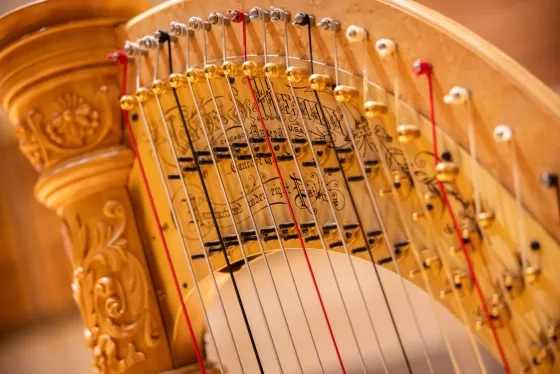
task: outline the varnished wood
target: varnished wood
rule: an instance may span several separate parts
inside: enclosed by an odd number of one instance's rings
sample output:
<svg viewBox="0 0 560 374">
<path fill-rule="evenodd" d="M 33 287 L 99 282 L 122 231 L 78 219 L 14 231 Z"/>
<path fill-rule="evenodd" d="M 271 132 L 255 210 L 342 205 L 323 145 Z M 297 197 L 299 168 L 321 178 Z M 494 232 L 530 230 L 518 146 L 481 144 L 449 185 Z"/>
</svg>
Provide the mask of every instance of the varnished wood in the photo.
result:
<svg viewBox="0 0 560 374">
<path fill-rule="evenodd" d="M 558 160 L 551 156 L 560 134 L 557 124 L 560 120 L 560 101 L 556 95 L 505 55 L 464 28 L 417 4 L 388 2 L 345 4 L 342 12 L 336 4 L 329 7 L 310 5 L 300 8 L 293 4 L 273 4 L 294 14 L 300 11 L 307 11 L 318 19 L 332 17 L 341 22 L 343 29 L 352 23 L 369 30 L 370 46 L 364 55 L 361 45 L 350 44 L 339 34 L 339 68 L 359 77 L 362 72 L 362 64 L 367 61 L 370 81 L 381 89 L 372 89 L 369 95 L 390 105 L 395 73 L 391 59 L 380 60 L 373 47 L 375 41 L 382 37 L 393 39 L 398 45 L 398 65 L 399 85 L 402 102 L 408 109 L 402 111 L 399 121 L 414 124 L 423 130 L 422 142 L 402 149 L 412 157 L 422 151 L 430 151 L 427 86 L 425 79 L 414 78 L 411 72 L 412 62 L 419 56 L 434 65 L 436 116 L 443 142 L 460 162 L 461 178 L 458 188 L 469 200 L 471 195 L 469 155 L 464 150 L 468 145 L 464 109 L 443 105 L 442 98 L 453 85 L 460 84 L 472 91 L 478 160 L 483 168 L 479 173 L 479 185 L 485 186 L 481 199 L 489 204 L 497 198 L 501 203 L 494 211 L 499 218 L 492 234 L 494 242 L 492 248 L 476 247 L 481 254 L 474 254 L 477 273 L 486 295 L 492 292 L 494 277 L 508 269 L 516 271 L 515 249 L 518 238 L 515 227 L 515 204 L 512 197 L 511 162 L 504 150 L 492 140 L 492 131 L 497 124 L 505 123 L 512 126 L 522 175 L 523 201 L 528 211 L 525 217 L 530 238 L 546 244 L 541 255 L 553 261 L 559 236 L 558 213 L 549 203 L 555 199 L 553 191 L 546 191 L 538 184 L 541 172 L 559 170 Z M 198 1 L 184 2 L 172 1 L 155 8 L 127 24 L 127 31 L 131 41 L 147 35 L 177 19 L 186 21 L 192 16 L 207 17 L 211 10 L 227 10 L 230 4 L 222 3 L 208 5 Z M 526 358 L 520 356 L 514 343 L 520 339 L 526 348 L 540 333 L 537 321 L 520 321 L 525 317 L 514 317 L 510 323 L 532 326 L 519 337 L 501 329 L 499 335 L 505 346 L 508 359 L 513 368 L 520 369 L 527 364 Z M 541 270 L 549 274 L 542 284 L 548 294 L 538 312 L 532 310 L 529 292 L 523 295 L 525 301 L 512 304 L 514 315 L 523 315 L 529 311 L 545 314 L 544 320 L 556 320 L 555 289 L 558 281 L 552 269 Z M 166 205 L 143 127 L 139 125 L 134 127 L 137 138 L 142 139 L 141 152 L 148 165 L 150 184 L 162 210 Z M 314 61 L 333 65 L 332 34 L 314 29 Z M 247 25 L 249 58 L 262 63 L 262 43 L 260 23 L 252 22 Z M 159 79 L 167 79 L 166 51 L 157 62 L 153 50 L 144 61 L 142 84 L 148 86 L 153 79 L 153 65 L 159 64 Z M 305 30 L 288 26 L 290 35 L 290 57 L 308 59 Z M 273 24 L 267 23 L 268 51 L 270 55 L 282 55 L 284 51 L 281 23 Z M 241 54 L 241 26 L 227 26 L 227 53 L 239 63 Z M 447 266 L 464 268 L 464 259 L 450 252 L 453 242 L 451 237 L 438 244 L 443 254 L 441 259 Z M 172 96 L 164 93 L 160 99 L 169 124 L 178 131 L 181 127 Z M 388 203 L 382 210 L 383 217 L 393 225 L 391 240 L 405 239 L 402 229 L 397 224 L 395 203 Z M 208 34 L 208 58 L 211 62 L 221 56 L 220 27 L 214 27 Z M 153 99 L 144 105 L 153 132 L 165 125 Z M 177 90 L 190 119 L 199 125 L 188 88 Z M 195 34 L 191 41 L 191 66 L 201 66 L 201 38 Z M 421 200 L 414 191 L 403 203 L 409 215 L 423 208 Z M 174 44 L 174 66 L 184 67 L 184 40 Z M 488 349 L 498 355 L 488 330 L 484 327 L 477 333 Z M 475 309 L 480 301 L 474 291 L 461 301 L 467 311 Z M 481 275 L 492 251 L 498 251 L 500 259 L 490 262 L 492 278 Z M 442 273 L 430 281 L 435 290 L 444 290 L 448 285 Z M 341 73 L 341 83 L 361 87 L 361 79 Z M 403 258 L 401 271 L 405 274 L 416 269 L 412 257 Z M 174 173 L 168 150 L 160 148 L 167 173 Z M 228 95 L 223 83 L 217 82 L 214 88 L 228 106 Z M 194 236 L 186 239 L 192 254 L 200 251 L 199 241 Z M 197 279 L 207 279 L 205 266 L 197 263 Z M 395 123 L 391 120 L 381 125 L 386 131 L 394 136 Z M 414 232 L 418 243 L 429 243 L 419 227 Z M 212 256 L 213 269 L 225 267 L 220 256 Z M 279 221 L 288 220 L 285 209 L 274 209 Z M 231 261 L 242 260 L 239 248 L 230 252 Z M 389 183 L 379 170 L 381 180 L 375 188 L 379 191 Z M 443 235 L 443 226 L 428 225 L 429 230 L 435 230 L 436 236 Z M 228 177 L 228 193 L 238 187 L 232 176 Z M 202 97 L 209 97 L 204 84 L 194 90 Z M 250 100 L 246 88 L 239 88 L 241 100 Z M 470 313 L 468 317 L 472 329 L 480 317 Z M 214 109 L 209 104 L 202 113 L 212 118 Z M 167 236 L 174 247 L 179 246 L 172 231 Z M 279 124 L 270 116 L 266 125 L 275 128 Z M 168 278 L 165 268 L 159 268 L 157 277 Z M 250 253 L 258 253 L 258 247 L 250 245 L 245 249 Z M 305 68 L 307 63 L 294 59 L 291 63 Z M 444 300 L 444 304 L 457 314 L 452 302 Z M 266 9 L 267 4 L 258 1 L 247 6 L 261 6 Z M 179 194 L 179 185 L 170 183 L 172 190 Z M 212 196 L 220 196 L 219 188 L 213 187 Z M 315 67 L 333 77 L 332 70 Z M 282 59 L 270 57 L 269 61 L 283 63 Z M 267 250 L 276 250 L 277 246 L 266 244 Z M 194 359 L 179 355 L 178 361 Z M 275 175 L 271 168 L 266 168 L 267 175 Z M 377 254 L 387 253 L 385 248 L 379 248 Z M 206 148 L 204 141 L 199 139 L 199 147 Z M 536 153 L 532 144 L 540 144 Z M 274 87 L 283 87 L 278 80 Z M 298 214 L 298 223 L 305 220 Z M 159 141 L 166 137 L 160 132 Z M 174 253 L 178 260 L 183 254 Z M 362 111 L 358 103 L 355 111 Z M 188 177 L 190 183 L 199 184 Z M 132 177 L 131 186 L 137 183 Z"/>
<path fill-rule="evenodd" d="M 102 372 L 152 373 L 195 363 L 194 351 L 162 251 L 137 167 L 133 165 L 131 153 L 118 146 L 123 141 L 118 110 L 118 69 L 105 60 L 105 54 L 122 44 L 121 30 L 114 27 L 146 7 L 130 3 L 51 1 L 8 15 L 0 25 L 0 31 L 8 30 L 0 40 L 0 93 L 11 122 L 15 125 L 21 149 L 42 176 L 35 190 L 37 198 L 64 218 L 74 274 L 75 296 L 84 316 L 88 341 L 95 350 L 95 366 Z M 464 108 L 445 106 L 441 99 L 451 86 L 459 84 L 472 91 L 478 158 L 478 178 L 484 207 L 491 207 L 497 219 L 485 238 L 473 237 L 473 257 L 485 296 L 493 296 L 495 279 L 506 270 L 519 276 L 518 240 L 511 164 L 503 146 L 493 143 L 492 130 L 501 122 L 513 127 L 521 174 L 523 213 L 529 239 L 539 241 L 542 250 L 530 254 L 531 264 L 539 263 L 536 298 L 526 290 L 507 305 L 514 315 L 498 330 L 512 368 L 520 371 L 532 358 L 517 350 L 542 341 L 542 322 L 557 323 L 559 279 L 554 269 L 560 236 L 558 212 L 551 208 L 555 195 L 538 185 L 541 172 L 559 172 L 560 160 L 553 155 L 560 137 L 560 98 L 512 60 L 464 28 L 425 7 L 410 2 L 386 1 L 303 5 L 289 1 L 273 4 L 294 14 L 303 10 L 319 18 L 334 17 L 345 27 L 354 24 L 368 29 L 370 40 L 364 53 L 363 46 L 346 42 L 343 32 L 338 34 L 340 83 L 356 87 L 361 96 L 362 65 L 366 62 L 371 84 L 369 97 L 388 105 L 388 117 L 360 122 L 363 131 L 382 131 L 388 149 L 404 152 L 390 173 L 405 169 L 412 172 L 414 185 L 403 193 L 390 188 L 393 182 L 380 167 L 368 182 L 379 196 L 381 217 L 388 223 L 387 239 L 393 242 L 408 240 L 412 243 L 398 263 L 398 269 L 406 275 L 419 269 L 413 255 L 429 256 L 436 251 L 442 264 L 454 270 L 466 271 L 464 258 L 450 248 L 457 244 L 445 232 L 449 223 L 444 213 L 413 223 L 412 215 L 422 211 L 422 197 L 432 186 L 417 177 L 435 174 L 429 163 L 407 163 L 431 148 L 426 79 L 412 77 L 411 62 L 419 57 L 433 64 L 438 134 L 459 165 L 454 208 L 473 222 L 470 207 L 461 212 L 460 198 L 472 199 L 472 179 Z M 144 104 L 150 130 L 156 135 L 158 155 L 152 154 L 138 109 L 129 112 L 161 220 L 194 325 L 198 344 L 202 346 L 205 328 L 201 310 L 193 294 L 193 282 L 200 282 L 205 304 L 216 298 L 206 265 L 195 261 L 196 279 L 191 279 L 164 193 L 166 183 L 172 188 L 174 207 L 183 212 L 187 211 L 179 183 L 159 181 L 155 156 L 163 161 L 165 173 L 174 173 L 174 165 L 161 127 L 170 125 L 174 134 L 181 134 L 177 105 L 169 92 L 159 97 L 166 118 L 162 118 L 154 98 Z M 132 327 L 132 337 L 108 336 L 106 326 L 100 327 L 88 307 L 93 286 L 83 274 L 111 274 L 111 281 L 126 283 L 122 277 L 130 275 L 130 266 L 143 287 L 125 294 L 133 304 L 125 310 L 131 318 L 156 322 Z M 173 0 L 146 12 L 128 23 L 123 32 L 131 41 L 169 27 L 170 20 L 187 22 L 190 16 L 207 17 L 211 10 L 224 11 L 232 5 L 222 0 L 213 2 Z M 230 161 L 219 165 L 219 173 L 226 176 L 227 197 L 221 196 L 213 167 L 205 168 L 208 180 L 213 180 L 211 194 L 221 228 L 231 234 L 226 204 L 232 208 L 241 229 L 252 229 Z M 204 124 L 197 117 L 188 87 L 177 89 L 201 150 L 207 148 L 199 128 L 207 125 L 212 135 L 220 133 L 215 116 L 236 121 L 224 78 L 212 81 L 224 109 L 217 114 L 210 103 L 202 108 Z M 333 77 L 333 34 L 313 28 L 315 70 Z M 290 221 L 273 169 L 266 159 L 261 163 L 277 222 Z M 306 30 L 289 26 L 291 64 L 306 69 L 308 56 Z M 167 80 L 166 50 L 157 61 L 153 50 L 143 60 L 142 85 L 151 85 L 154 65 L 159 65 L 159 79 Z M 116 246 L 125 260 L 100 272 L 89 266 L 89 252 L 109 256 L 108 246 Z M 391 59 L 381 60 L 374 51 L 374 42 L 381 37 L 393 39 L 398 45 L 398 71 L 394 71 Z M 249 58 L 262 63 L 261 21 L 247 24 Z M 194 218 L 181 213 L 180 220 L 190 256 L 204 252 L 192 228 Z M 282 24 L 267 24 L 268 54 L 281 56 L 284 52 Z M 241 26 L 227 26 L 227 54 L 240 64 L 242 52 Z M 348 190 L 328 188 L 340 205 L 338 213 L 344 223 L 352 223 L 354 211 L 348 202 Z M 482 320 L 474 311 L 482 302 L 469 290 L 460 301 L 468 312 L 466 327 L 472 329 Z M 292 115 L 291 135 L 298 133 L 295 106 L 282 78 L 274 78 L 276 92 L 285 95 L 287 116 Z M 418 127 L 421 135 L 417 142 L 397 144 L 395 127 L 404 122 Z M 205 240 L 214 240 L 207 206 L 199 191 L 195 194 Z M 214 27 L 208 34 L 208 58 L 212 61 L 222 57 L 220 27 Z M 365 187 L 354 192 L 365 203 L 358 208 L 366 218 L 366 230 L 380 226 L 369 204 Z M 260 228 L 270 224 L 263 198 L 256 191 L 250 202 Z M 220 285 L 227 281 L 224 258 L 215 254 L 209 258 Z M 202 64 L 201 39 L 197 34 L 191 40 L 191 66 Z M 487 328 L 482 324 L 476 334 L 490 352 L 499 355 Z M 174 45 L 174 66 L 185 67 L 185 42 L 181 38 Z M 396 124 L 392 102 L 395 75 L 399 77 L 401 108 Z M 442 292 L 450 286 L 442 271 L 430 275 L 430 286 Z M 363 96 L 343 110 L 346 117 L 361 116 Z M 256 180 L 256 172 L 250 164 L 237 163 L 245 182 Z M 235 83 L 241 103 L 252 101 L 240 76 Z M 326 202 L 317 197 L 316 205 L 322 224 L 328 219 Z M 327 94 L 320 94 L 324 106 L 336 114 L 337 103 Z M 231 262 L 242 262 L 241 249 L 237 245 L 227 252 Z M 281 127 L 272 110 L 267 115 L 267 127 L 278 131 Z M 210 96 L 204 81 L 194 86 L 196 98 Z M 297 223 L 311 219 L 304 206 L 298 206 Z M 373 247 L 376 258 L 388 256 L 385 243 Z M 261 255 L 255 242 L 244 248 L 250 257 Z M 317 130 L 321 124 L 310 118 L 298 125 Z M 458 307 L 448 298 L 440 302 L 458 316 Z M 299 182 L 294 178 L 290 197 L 296 205 Z M 267 253 L 279 250 L 277 241 L 264 244 Z M 348 171 L 359 173 L 356 159 L 352 157 Z M 299 250 L 296 240 L 286 241 L 287 250 Z M 179 155 L 189 155 L 188 147 L 179 142 Z M 312 94 L 303 92 L 297 97 L 313 103 Z M 522 326 L 520 336 L 511 333 L 510 325 Z M 201 182 L 188 176 L 190 186 L 200 188 Z M 265 0 L 243 5 L 269 7 Z M 104 237 L 105 243 L 87 239 L 87 235 Z M 24 18 L 29 26 L 12 32 Z M 425 289 L 419 277 L 410 278 L 411 282 Z M 315 241 L 306 248 L 318 250 L 323 247 Z M 39 25 L 50 27 L 41 33 L 33 33 Z M 116 344 L 122 349 L 113 355 L 110 344 Z M 369 256 L 359 252 L 356 257 L 369 261 Z M 281 64 L 284 59 L 271 56 L 270 60 Z M 399 208 L 411 221 L 400 219 Z M 50 52 L 49 44 L 58 45 L 55 53 Z M 255 126 L 255 115 L 245 108 Z M 295 171 L 284 165 L 284 175 Z M 46 69 L 30 73 L 39 64 Z M 17 56 L 27 56 L 23 65 Z M 359 244 L 360 240 L 349 239 L 348 243 Z M 384 266 L 396 272 L 394 264 Z M 340 184 L 336 176 L 328 179 Z M 146 255 L 139 237 L 144 239 Z"/>
</svg>

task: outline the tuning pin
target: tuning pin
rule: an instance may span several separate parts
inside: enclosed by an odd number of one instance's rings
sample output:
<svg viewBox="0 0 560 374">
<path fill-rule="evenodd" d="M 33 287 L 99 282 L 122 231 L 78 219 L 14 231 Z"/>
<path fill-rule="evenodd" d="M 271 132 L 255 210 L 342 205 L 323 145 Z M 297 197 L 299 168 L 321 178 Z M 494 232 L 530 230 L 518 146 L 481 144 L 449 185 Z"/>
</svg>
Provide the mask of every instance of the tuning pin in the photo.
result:
<svg viewBox="0 0 560 374">
<path fill-rule="evenodd" d="M 340 85 L 335 87 L 333 93 L 336 101 L 346 103 L 355 100 L 359 97 L 359 93 L 358 90 L 350 86 Z"/>
<path fill-rule="evenodd" d="M 557 324 L 552 324 L 548 326 L 546 333 L 548 340 L 558 347 L 560 347 L 560 324 L 555 323 Z"/>
<path fill-rule="evenodd" d="M 459 167 L 455 164 L 451 162 L 441 162 L 436 165 L 436 177 L 438 181 L 443 182 L 454 182 L 459 172 Z"/>
<path fill-rule="evenodd" d="M 463 297 L 469 294 L 472 288 L 472 283 L 470 278 L 467 274 L 460 270 L 455 270 L 452 276 L 452 280 L 453 284 L 440 292 L 440 298 L 444 298 L 452 292 L 451 286 L 456 290 L 461 297 Z"/>
<path fill-rule="evenodd" d="M 441 269 L 442 264 L 440 259 L 432 250 L 428 249 L 423 249 L 420 253 L 421 258 L 423 258 L 422 265 L 426 272 L 429 278 L 432 278 L 438 275 Z"/>
<path fill-rule="evenodd" d="M 436 205 L 440 203 L 440 199 L 439 198 L 436 194 L 429 192 L 430 193 L 426 193 L 423 197 L 426 205 L 426 209 L 428 212 L 432 212 L 436 207 Z"/>
<path fill-rule="evenodd" d="M 491 228 L 493 222 L 494 222 L 495 218 L 494 214 L 491 210 L 486 212 L 481 212 L 477 217 L 477 221 L 479 226 L 484 229 L 488 229 Z"/>
<path fill-rule="evenodd" d="M 128 111 L 133 109 L 137 107 L 138 103 L 135 97 L 131 95 L 125 95 L 120 98 L 120 106 L 122 110 Z"/>
<path fill-rule="evenodd" d="M 367 101 L 364 105 L 364 113 L 367 118 L 373 118 L 380 117 L 384 116 L 388 114 L 388 109 L 387 105 L 381 102 L 371 101 Z"/>
<path fill-rule="evenodd" d="M 316 91 L 331 91 L 333 88 L 333 81 L 328 75 L 316 74 L 312 74 L 309 78 L 308 82 L 309 82 L 311 89 L 315 90 Z"/>
<path fill-rule="evenodd" d="M 286 76 L 289 82 L 294 83 L 301 83 L 306 82 L 309 76 L 309 74 L 307 70 L 299 67 L 292 66 L 287 68 L 286 72 Z"/>
<path fill-rule="evenodd" d="M 420 137 L 421 133 L 420 129 L 417 126 L 404 124 L 405 125 L 399 125 L 397 129 L 398 141 L 402 143 L 409 143 L 416 139 Z"/>
</svg>

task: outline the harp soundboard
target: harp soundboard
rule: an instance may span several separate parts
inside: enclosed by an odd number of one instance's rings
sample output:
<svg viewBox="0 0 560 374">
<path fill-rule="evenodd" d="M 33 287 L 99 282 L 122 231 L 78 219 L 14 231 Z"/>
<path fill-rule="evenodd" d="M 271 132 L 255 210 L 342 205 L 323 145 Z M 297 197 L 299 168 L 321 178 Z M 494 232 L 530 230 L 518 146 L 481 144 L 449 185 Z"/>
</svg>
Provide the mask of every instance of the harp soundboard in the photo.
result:
<svg viewBox="0 0 560 374">
<path fill-rule="evenodd" d="M 125 177 L 147 261 L 138 267 L 148 269 L 145 305 L 129 285 L 110 287 L 108 277 L 77 275 L 78 298 L 95 356 L 94 367 L 102 373 L 149 373 L 187 367 L 184 372 L 275 373 L 546 373 L 559 372 L 560 276 L 555 267 L 559 258 L 558 143 L 560 139 L 560 99 L 506 55 L 459 25 L 418 4 L 396 0 L 313 3 L 255 1 L 233 7 L 230 1 L 172 0 L 147 11 L 126 23 L 121 51 L 107 51 L 122 73 L 120 99 L 128 145 L 135 152 L 132 172 Z M 119 325 L 135 331 L 122 316 L 115 295 L 129 301 L 129 310 L 160 310 L 160 336 L 149 336 L 136 345 L 137 338 L 114 331 Z M 71 114 L 45 127 L 53 142 L 64 142 Z M 105 216 L 117 220 L 119 208 L 106 203 Z M 436 336 L 444 354 L 434 352 L 426 335 Z M 88 287 L 106 304 L 90 303 Z M 461 345 L 451 337 L 458 328 L 465 334 Z M 138 323 L 148 323 L 143 331 L 149 335 L 149 317 L 138 317 Z M 115 324 L 107 327 L 98 308 Z M 71 234 L 71 246 L 79 248 L 78 236 Z M 50 202 L 51 194 L 39 191 L 39 198 Z M 130 274 L 134 276 L 134 264 L 125 258 Z M 421 293 L 426 301 L 421 309 L 416 295 Z M 404 314 L 410 322 L 405 328 L 400 319 Z M 117 105 L 115 86 L 114 97 L 107 105 Z M 147 354 L 159 343 L 159 353 Z M 85 273 L 85 262 L 75 268 Z M 108 247 L 120 245 L 117 237 Z"/>
</svg>

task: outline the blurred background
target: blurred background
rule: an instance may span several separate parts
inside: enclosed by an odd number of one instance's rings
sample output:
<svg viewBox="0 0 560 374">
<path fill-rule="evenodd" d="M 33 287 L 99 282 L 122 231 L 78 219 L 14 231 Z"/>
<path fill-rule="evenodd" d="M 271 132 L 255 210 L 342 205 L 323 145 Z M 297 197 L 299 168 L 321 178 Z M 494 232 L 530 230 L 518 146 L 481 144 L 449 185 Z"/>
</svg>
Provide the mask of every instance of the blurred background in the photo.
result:
<svg viewBox="0 0 560 374">
<path fill-rule="evenodd" d="M 33 196 L 33 186 L 38 176 L 18 150 L 12 126 L 8 124 L 0 111 L 0 346 L 0 374 L 69 374 L 90 372 L 90 354 L 84 343 L 81 321 L 71 296 L 70 285 L 70 269 L 60 235 L 60 223 L 56 215 L 37 203 Z M 492 43 L 519 62 L 532 73 L 559 93 L 560 91 L 560 0 L 420 0 L 421 3 L 461 23 Z M 22 0 L 0 0 L 0 15 L 30 2 Z"/>
</svg>

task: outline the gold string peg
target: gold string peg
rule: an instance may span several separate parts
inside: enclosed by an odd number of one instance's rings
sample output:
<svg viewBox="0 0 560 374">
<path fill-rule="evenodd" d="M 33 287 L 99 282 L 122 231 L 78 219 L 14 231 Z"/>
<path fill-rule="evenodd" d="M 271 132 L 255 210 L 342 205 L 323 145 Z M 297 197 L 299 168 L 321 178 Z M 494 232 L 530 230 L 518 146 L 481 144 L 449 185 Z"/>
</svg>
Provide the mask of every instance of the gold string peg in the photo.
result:
<svg viewBox="0 0 560 374">
<path fill-rule="evenodd" d="M 283 77 L 285 72 L 282 66 L 278 64 L 274 63 L 268 63 L 264 65 L 263 70 L 264 75 L 269 78 L 276 78 Z"/>
<path fill-rule="evenodd" d="M 221 77 L 225 77 L 225 73 L 223 69 L 220 67 L 214 64 L 208 64 L 204 66 L 203 71 L 206 77 L 207 78 L 211 80 L 214 79 Z"/>
<path fill-rule="evenodd" d="M 145 103 L 152 97 L 154 92 L 152 90 L 142 87 L 136 91 L 135 96 L 136 100 L 141 104 Z"/>
<path fill-rule="evenodd" d="M 204 79 L 205 75 L 203 70 L 202 69 L 194 68 L 188 68 L 186 72 L 186 77 L 189 81 L 187 82 L 196 83 Z"/>
<path fill-rule="evenodd" d="M 138 104 L 138 102 L 134 96 L 130 95 L 125 95 L 120 98 L 120 106 L 122 110 L 129 111 L 136 108 Z"/>
<path fill-rule="evenodd" d="M 231 77 L 235 76 L 239 74 L 239 70 L 238 66 L 234 63 L 229 61 L 225 61 L 222 65 L 221 67 L 223 70 L 226 76 Z"/>
<path fill-rule="evenodd" d="M 167 84 L 161 80 L 156 80 L 152 83 L 151 88 L 152 92 L 159 96 L 162 95 L 167 92 L 168 88 Z"/>
<path fill-rule="evenodd" d="M 479 226 L 483 229 L 490 229 L 495 219 L 494 213 L 491 211 L 485 211 L 487 212 L 482 212 L 478 214 L 477 218 L 477 222 Z"/>
<path fill-rule="evenodd" d="M 374 118 L 386 116 L 388 113 L 388 108 L 386 104 L 381 102 L 373 101 L 372 102 L 371 100 L 364 103 L 364 113 L 366 117 L 372 119 Z"/>
<path fill-rule="evenodd" d="M 408 124 L 402 124 L 404 125 L 399 125 L 397 128 L 397 138 L 399 142 L 404 143 L 410 143 L 415 140 L 419 138 L 421 136 L 421 132 L 419 128 L 417 126 Z"/>
<path fill-rule="evenodd" d="M 359 94 L 358 90 L 353 87 L 344 85 L 339 85 L 334 88 L 333 93 L 335 100 L 339 102 L 347 103 L 355 100 L 359 98 Z"/>
<path fill-rule="evenodd" d="M 313 74 L 309 77 L 308 81 L 312 90 L 318 91 L 329 92 L 333 90 L 333 80 L 328 75 L 318 74 Z"/>
<path fill-rule="evenodd" d="M 175 88 L 179 88 L 184 87 L 188 84 L 188 80 L 185 74 L 176 73 L 170 75 L 168 80 L 171 87 Z"/>
<path fill-rule="evenodd" d="M 244 75 L 251 78 L 256 76 L 259 72 L 260 68 L 258 64 L 254 61 L 245 61 L 242 65 L 241 69 Z"/>
<path fill-rule="evenodd" d="M 446 161 L 440 162 L 436 165 L 436 177 L 438 181 L 443 182 L 455 182 L 456 178 L 459 173 L 459 167 L 455 164 L 451 162 Z"/>
</svg>

